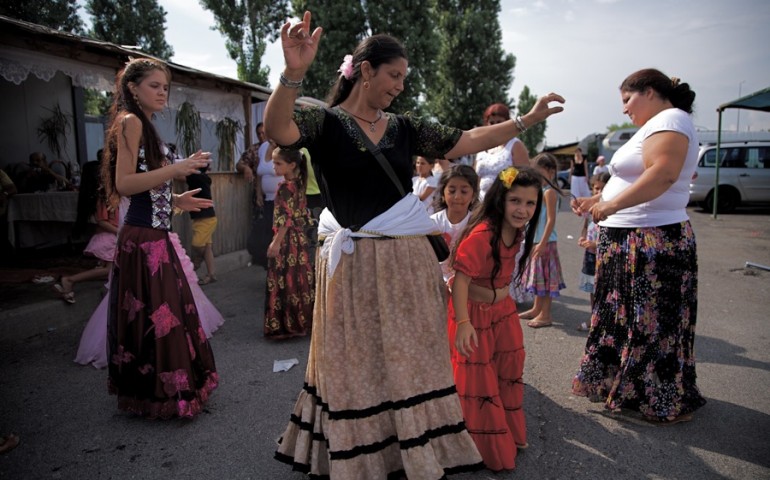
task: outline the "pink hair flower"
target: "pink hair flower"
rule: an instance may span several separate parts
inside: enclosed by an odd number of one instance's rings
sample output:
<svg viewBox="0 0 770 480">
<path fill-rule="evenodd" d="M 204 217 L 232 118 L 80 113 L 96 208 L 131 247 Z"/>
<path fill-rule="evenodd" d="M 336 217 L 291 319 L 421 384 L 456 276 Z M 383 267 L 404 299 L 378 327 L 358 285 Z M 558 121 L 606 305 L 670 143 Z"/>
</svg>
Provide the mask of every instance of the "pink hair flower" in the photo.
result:
<svg viewBox="0 0 770 480">
<path fill-rule="evenodd" d="M 350 80 L 353 73 L 353 66 L 352 59 L 353 59 L 352 55 L 345 55 L 343 62 L 340 66 L 338 70 L 346 79 Z"/>
</svg>

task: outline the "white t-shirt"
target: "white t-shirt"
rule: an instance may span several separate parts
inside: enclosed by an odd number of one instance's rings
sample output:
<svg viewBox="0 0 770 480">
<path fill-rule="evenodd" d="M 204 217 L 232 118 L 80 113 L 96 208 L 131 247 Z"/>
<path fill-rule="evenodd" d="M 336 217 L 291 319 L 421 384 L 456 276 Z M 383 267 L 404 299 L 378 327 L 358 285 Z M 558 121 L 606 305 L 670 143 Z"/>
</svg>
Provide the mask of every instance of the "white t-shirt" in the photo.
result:
<svg viewBox="0 0 770 480">
<path fill-rule="evenodd" d="M 471 215 L 470 210 L 468 213 L 460 222 L 453 224 L 449 221 L 447 214 L 447 209 L 435 213 L 430 217 L 436 222 L 438 230 L 442 232 L 448 246 L 452 249 L 459 235 L 466 226 Z M 449 259 L 439 263 L 440 264 L 445 282 L 447 282 L 455 274 L 449 266 Z"/>
<path fill-rule="evenodd" d="M 435 189 L 437 186 L 439 178 L 433 175 L 431 175 L 426 178 L 415 176 L 412 179 L 412 192 L 420 198 L 426 190 L 426 189 L 431 187 Z M 435 193 L 434 189 L 434 194 L 430 195 L 421 202 L 425 205 L 426 209 L 429 214 L 433 213 L 433 202 Z"/>
<path fill-rule="evenodd" d="M 642 143 L 653 134 L 664 131 L 679 132 L 688 138 L 689 144 L 684 164 L 677 181 L 662 194 L 653 200 L 621 210 L 599 223 L 599 226 L 625 228 L 652 227 L 673 224 L 688 220 L 686 209 L 689 199 L 689 183 L 697 165 L 699 146 L 691 116 L 678 108 L 670 108 L 659 113 L 645 123 L 626 144 L 616 151 L 609 165 L 611 177 L 602 192 L 602 200 L 611 200 L 632 185 L 645 170 L 642 157 Z"/>
<path fill-rule="evenodd" d="M 275 173 L 274 166 L 271 158 L 265 158 L 267 150 L 269 146 L 269 142 L 264 142 L 259 148 L 258 153 L 260 158 L 256 174 L 260 176 L 262 189 L 265 195 L 267 201 L 274 201 L 279 185 L 284 179 L 282 176 L 277 176 Z"/>
<path fill-rule="evenodd" d="M 606 165 L 598 165 L 594 167 L 593 171 L 592 176 L 596 176 L 601 174 L 604 173 L 609 172 L 609 167 Z"/>
</svg>

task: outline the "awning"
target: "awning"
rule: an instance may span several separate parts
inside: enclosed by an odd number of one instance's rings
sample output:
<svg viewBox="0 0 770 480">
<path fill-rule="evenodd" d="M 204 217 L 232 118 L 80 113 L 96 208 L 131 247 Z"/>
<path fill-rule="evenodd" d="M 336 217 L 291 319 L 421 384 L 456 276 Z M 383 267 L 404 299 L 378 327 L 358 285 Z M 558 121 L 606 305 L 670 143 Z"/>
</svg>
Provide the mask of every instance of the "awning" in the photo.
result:
<svg viewBox="0 0 770 480">
<path fill-rule="evenodd" d="M 770 87 L 764 89 L 745 96 L 733 101 L 720 105 L 716 111 L 721 112 L 728 108 L 732 108 L 747 109 L 761 111 L 770 112 Z"/>
</svg>

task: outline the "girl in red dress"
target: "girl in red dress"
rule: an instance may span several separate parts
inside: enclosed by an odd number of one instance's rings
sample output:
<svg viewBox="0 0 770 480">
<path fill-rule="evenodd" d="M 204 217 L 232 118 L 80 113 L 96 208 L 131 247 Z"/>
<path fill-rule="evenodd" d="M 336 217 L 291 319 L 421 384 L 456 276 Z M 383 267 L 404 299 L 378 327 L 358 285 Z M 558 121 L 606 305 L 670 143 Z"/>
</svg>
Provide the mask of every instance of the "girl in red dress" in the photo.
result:
<svg viewBox="0 0 770 480">
<path fill-rule="evenodd" d="M 524 251 L 519 261 L 519 273 L 523 271 L 533 244 L 533 238 L 542 203 L 541 177 L 534 169 L 509 167 L 498 175 L 480 206 L 475 209 L 451 259 L 455 273 L 449 310 L 449 335 L 454 375 L 467 427 L 488 469 L 496 471 L 515 468 L 517 449 L 527 448 L 525 417 L 522 409 L 523 393 L 522 375 L 525 357 L 522 332 L 515 303 L 508 293 L 515 265 L 515 258 L 524 238 Z"/>
<path fill-rule="evenodd" d="M 310 216 L 307 207 L 305 191 L 308 176 L 307 163 L 302 154 L 296 150 L 289 150 L 278 147 L 273 152 L 273 162 L 276 175 L 281 175 L 286 179 L 279 186 L 276 194 L 273 221 L 273 238 L 267 250 L 268 263 L 267 272 L 264 332 L 265 337 L 276 339 L 305 335 L 310 332 L 314 302 L 314 272 L 309 253 L 309 241 L 305 231 L 310 224 Z"/>
</svg>

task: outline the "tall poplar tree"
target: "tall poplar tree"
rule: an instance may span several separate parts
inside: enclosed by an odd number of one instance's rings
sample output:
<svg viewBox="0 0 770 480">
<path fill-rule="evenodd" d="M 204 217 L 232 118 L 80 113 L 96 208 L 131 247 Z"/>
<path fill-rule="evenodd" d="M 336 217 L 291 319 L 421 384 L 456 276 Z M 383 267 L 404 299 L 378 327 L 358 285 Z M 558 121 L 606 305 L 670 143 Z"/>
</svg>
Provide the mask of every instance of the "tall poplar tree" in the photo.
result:
<svg viewBox="0 0 770 480">
<path fill-rule="evenodd" d="M 439 31 L 442 35 L 441 47 L 437 59 L 435 81 L 430 84 L 427 97 L 430 112 L 443 123 L 461 128 L 468 129 L 480 124 L 484 109 L 490 104 L 499 102 L 512 105 L 507 93 L 511 86 L 516 58 L 511 54 L 506 54 L 501 45 L 501 31 L 498 19 L 500 0 L 437 0 L 438 6 Z"/>
<path fill-rule="evenodd" d="M 157 0 L 86 0 L 86 10 L 92 17 L 92 28 L 88 35 L 93 38 L 121 45 L 139 46 L 140 50 L 151 55 L 167 60 L 173 55 L 173 49 L 165 40 L 165 23 L 166 11 L 158 4 Z"/>
<path fill-rule="evenodd" d="M 0 3 L 0 15 L 41 25 L 61 31 L 76 34 L 84 34 L 84 24 L 78 13 L 79 7 L 76 0 L 10 0 Z"/>
<path fill-rule="evenodd" d="M 521 133 L 518 137 L 527 147 L 530 157 L 532 157 L 539 153 L 538 147 L 545 137 L 545 132 L 547 127 L 546 120 L 528 128 L 525 132 Z M 535 104 L 538 97 L 530 93 L 529 87 L 525 85 L 522 90 L 519 96 L 518 107 L 518 115 L 525 115 Z"/>
<path fill-rule="evenodd" d="M 237 62 L 238 79 L 269 87 L 268 77 L 270 72 L 269 66 L 262 66 L 262 59 L 269 41 L 275 41 L 280 33 L 280 27 L 286 20 L 289 14 L 289 0 L 200 0 L 200 4 L 214 14 L 216 21 L 215 29 L 226 37 L 226 47 L 232 59 Z"/>
</svg>

